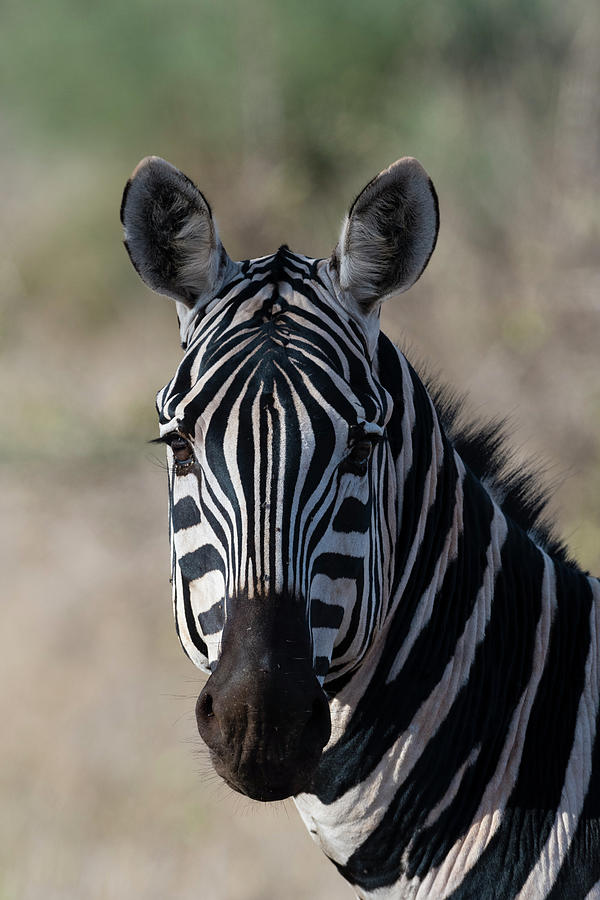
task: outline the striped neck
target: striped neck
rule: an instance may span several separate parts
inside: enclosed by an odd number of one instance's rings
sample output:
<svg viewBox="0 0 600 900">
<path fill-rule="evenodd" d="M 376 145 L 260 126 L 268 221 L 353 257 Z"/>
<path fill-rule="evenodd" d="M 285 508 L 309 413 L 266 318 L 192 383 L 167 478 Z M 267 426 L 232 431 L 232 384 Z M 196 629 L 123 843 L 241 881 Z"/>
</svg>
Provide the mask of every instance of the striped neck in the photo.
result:
<svg viewBox="0 0 600 900">
<path fill-rule="evenodd" d="M 548 556 L 517 524 L 509 520 L 449 444 L 421 382 L 398 353 L 405 388 L 399 422 L 391 423 L 390 438 L 394 441 L 394 424 L 403 438 L 396 460 L 398 525 L 394 580 L 386 623 L 357 675 L 339 690 L 332 704 L 333 731 L 315 780 L 315 793 L 298 799 L 299 810 L 343 875 L 370 897 L 425 897 L 451 896 L 463 883 L 472 886 L 463 896 L 487 896 L 484 885 L 504 880 L 505 888 L 498 896 L 513 896 L 543 861 L 544 846 L 561 832 L 559 804 L 574 806 L 570 832 L 573 837 L 591 775 L 591 757 L 598 703 L 597 675 L 582 694 L 598 651 L 600 595 L 599 582 Z M 539 836 L 508 874 L 503 862 L 524 829 Z M 587 774 L 576 801 L 562 797 L 582 757 Z M 565 701 L 557 711 L 556 696 Z"/>
</svg>

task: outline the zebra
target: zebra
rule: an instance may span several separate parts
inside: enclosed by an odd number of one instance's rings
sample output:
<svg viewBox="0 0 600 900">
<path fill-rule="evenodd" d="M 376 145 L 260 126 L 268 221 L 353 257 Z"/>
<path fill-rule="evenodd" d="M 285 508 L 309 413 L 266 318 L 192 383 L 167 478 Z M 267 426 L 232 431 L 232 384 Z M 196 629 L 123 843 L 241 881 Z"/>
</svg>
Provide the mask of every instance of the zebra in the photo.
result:
<svg viewBox="0 0 600 900">
<path fill-rule="evenodd" d="M 461 426 L 461 404 L 418 375 L 404 354 L 379 329 L 382 300 L 408 289 L 423 273 L 436 244 L 439 222 L 437 194 L 425 170 L 412 158 L 402 158 L 370 181 L 350 206 L 337 244 L 329 258 L 315 259 L 288 250 L 241 262 L 232 261 L 221 243 L 209 203 L 192 181 L 157 156 L 141 161 L 125 187 L 121 211 L 127 252 L 145 284 L 175 300 L 184 356 L 172 379 L 157 395 L 160 436 L 168 457 L 170 545 L 175 622 L 183 650 L 209 676 L 195 704 L 198 729 L 218 773 L 234 790 L 264 802 L 292 797 L 312 837 L 361 898 L 549 898 L 600 898 L 600 777 L 599 696 L 600 582 L 580 569 L 543 521 L 545 500 L 526 471 L 506 471 L 503 430 L 493 425 Z"/>
</svg>

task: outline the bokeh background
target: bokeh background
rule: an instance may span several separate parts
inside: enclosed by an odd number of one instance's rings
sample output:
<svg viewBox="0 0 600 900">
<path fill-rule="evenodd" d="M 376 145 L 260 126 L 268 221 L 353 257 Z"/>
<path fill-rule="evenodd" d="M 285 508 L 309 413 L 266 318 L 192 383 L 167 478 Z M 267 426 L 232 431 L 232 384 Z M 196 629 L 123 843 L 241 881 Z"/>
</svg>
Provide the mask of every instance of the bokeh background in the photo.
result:
<svg viewBox="0 0 600 900">
<path fill-rule="evenodd" d="M 139 158 L 151 153 L 167 157 L 196 180 L 213 205 L 225 245 L 234 259 L 266 254 L 283 243 L 316 257 L 330 252 L 348 203 L 372 175 L 401 155 L 417 155 L 435 179 L 443 222 L 436 252 L 420 284 L 385 307 L 385 329 L 459 388 L 469 390 L 474 415 L 510 415 L 517 459 L 541 458 L 556 492 L 551 514 L 582 565 L 600 572 L 600 6 L 591 0 L 230 0 L 26 3 L 2 0 L 0 38 L 2 201 L 0 207 L 0 435 L 2 628 L 0 632 L 0 890 L 1 900 L 163 898 L 218 900 L 342 900 L 352 895 L 304 832 L 291 803 L 266 808 L 234 796 L 214 778 L 195 732 L 192 706 L 203 681 L 179 649 L 171 619 L 166 518 L 166 486 L 159 453 L 145 443 L 155 435 L 153 394 L 169 378 L 180 355 L 174 310 L 168 300 L 151 295 L 136 277 L 122 248 L 118 214 L 122 186 Z"/>
</svg>

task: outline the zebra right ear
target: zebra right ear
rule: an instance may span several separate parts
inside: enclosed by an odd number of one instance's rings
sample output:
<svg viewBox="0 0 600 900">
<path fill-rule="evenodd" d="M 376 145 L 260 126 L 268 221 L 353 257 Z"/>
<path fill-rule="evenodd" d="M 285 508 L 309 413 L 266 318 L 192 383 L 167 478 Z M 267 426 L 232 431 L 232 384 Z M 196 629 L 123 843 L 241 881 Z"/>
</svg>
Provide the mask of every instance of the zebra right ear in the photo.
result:
<svg viewBox="0 0 600 900">
<path fill-rule="evenodd" d="M 125 187 L 121 207 L 121 220 L 124 229 L 125 245 L 134 266 L 141 278 L 149 287 L 178 301 L 180 315 L 194 308 L 204 299 L 208 302 L 220 287 L 225 273 L 231 263 L 219 239 L 209 204 L 191 180 L 169 163 L 158 157 L 147 157 L 139 163 Z"/>
<path fill-rule="evenodd" d="M 426 266 L 435 246 L 439 224 L 438 202 L 434 187 L 426 172 L 416 159 L 406 157 L 397 161 L 370 181 L 353 203 L 344 223 L 338 244 L 332 255 L 331 263 L 338 276 L 341 289 L 350 295 L 364 313 L 371 311 L 377 303 L 392 293 L 405 291 L 419 278 Z"/>
</svg>

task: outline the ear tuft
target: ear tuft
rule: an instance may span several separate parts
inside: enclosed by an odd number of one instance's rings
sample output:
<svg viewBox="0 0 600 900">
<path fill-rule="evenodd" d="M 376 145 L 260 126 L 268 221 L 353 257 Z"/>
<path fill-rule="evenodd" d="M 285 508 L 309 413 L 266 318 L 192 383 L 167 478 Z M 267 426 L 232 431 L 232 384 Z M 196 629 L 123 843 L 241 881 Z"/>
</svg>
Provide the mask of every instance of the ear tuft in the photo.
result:
<svg viewBox="0 0 600 900">
<path fill-rule="evenodd" d="M 343 226 L 339 242 L 332 257 L 333 266 L 337 269 L 341 288 L 349 293 L 365 313 L 377 302 L 392 293 L 406 291 L 419 278 L 426 266 L 435 246 L 439 225 L 439 214 L 437 196 L 432 183 L 424 169 L 416 159 L 406 157 L 399 160 L 372 180 L 354 201 Z"/>
<path fill-rule="evenodd" d="M 209 204 L 190 179 L 165 160 L 151 156 L 142 160 L 135 169 L 124 190 L 121 208 L 121 221 L 124 227 L 125 245 L 134 266 L 145 283 L 154 290 L 184 303 L 189 309 L 202 297 L 219 287 L 219 273 L 229 260 L 219 240 Z"/>
</svg>

